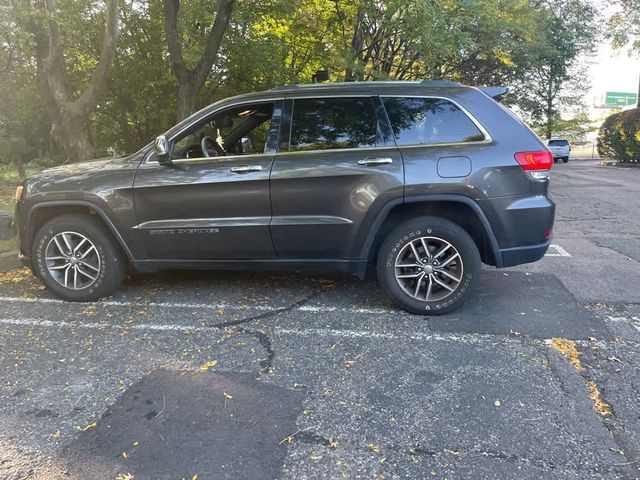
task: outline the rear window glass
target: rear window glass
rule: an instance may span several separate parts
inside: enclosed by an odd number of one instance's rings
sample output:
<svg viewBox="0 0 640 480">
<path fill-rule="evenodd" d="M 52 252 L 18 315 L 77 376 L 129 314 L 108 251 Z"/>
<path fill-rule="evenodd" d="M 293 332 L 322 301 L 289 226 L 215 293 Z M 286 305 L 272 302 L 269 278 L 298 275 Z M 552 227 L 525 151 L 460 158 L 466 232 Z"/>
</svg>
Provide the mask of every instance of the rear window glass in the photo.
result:
<svg viewBox="0 0 640 480">
<path fill-rule="evenodd" d="M 412 145 L 450 143 L 464 143 L 484 140 L 484 135 L 469 117 L 456 105 L 448 100 L 435 98 L 403 97 L 388 97 L 383 100 L 393 131 L 395 140 L 398 145 Z"/>
<path fill-rule="evenodd" d="M 569 142 L 566 140 L 550 140 L 548 144 L 550 145 L 548 146 L 560 146 L 562 147 L 569 146 Z"/>
<path fill-rule="evenodd" d="M 316 150 L 367 147 L 376 145 L 377 120 L 371 99 L 367 97 L 351 98 L 296 99 L 294 103 L 291 128 L 290 151 Z"/>
</svg>

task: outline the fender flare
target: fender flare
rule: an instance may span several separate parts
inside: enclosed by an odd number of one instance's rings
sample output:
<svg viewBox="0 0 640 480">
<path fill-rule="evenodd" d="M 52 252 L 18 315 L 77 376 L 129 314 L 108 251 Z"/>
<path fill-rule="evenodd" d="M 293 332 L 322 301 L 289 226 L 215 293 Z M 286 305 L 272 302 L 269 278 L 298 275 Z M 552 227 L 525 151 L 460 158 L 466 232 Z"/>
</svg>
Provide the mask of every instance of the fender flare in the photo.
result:
<svg viewBox="0 0 640 480">
<path fill-rule="evenodd" d="M 427 194 L 423 195 L 417 195 L 389 201 L 381 209 L 370 228 L 366 239 L 362 249 L 362 254 L 361 258 L 366 259 L 368 258 L 379 230 L 387 219 L 391 210 L 398 205 L 425 202 L 442 202 L 461 203 L 471 208 L 479 219 L 489 243 L 497 268 L 501 268 L 503 263 L 500 249 L 494 232 L 485 214 L 476 201 L 466 195 L 458 194 Z"/>
<path fill-rule="evenodd" d="M 131 251 L 124 238 L 115 225 L 103 209 L 94 203 L 89 201 L 81 200 L 58 200 L 54 201 L 45 201 L 34 204 L 29 210 L 27 221 L 27 229 L 30 245 L 33 243 L 34 232 L 33 231 L 33 222 L 34 212 L 40 209 L 48 207 L 69 206 L 80 206 L 89 208 L 94 211 L 99 215 L 118 242 L 121 247 L 126 254 L 131 263 L 135 263 L 135 259 Z"/>
</svg>

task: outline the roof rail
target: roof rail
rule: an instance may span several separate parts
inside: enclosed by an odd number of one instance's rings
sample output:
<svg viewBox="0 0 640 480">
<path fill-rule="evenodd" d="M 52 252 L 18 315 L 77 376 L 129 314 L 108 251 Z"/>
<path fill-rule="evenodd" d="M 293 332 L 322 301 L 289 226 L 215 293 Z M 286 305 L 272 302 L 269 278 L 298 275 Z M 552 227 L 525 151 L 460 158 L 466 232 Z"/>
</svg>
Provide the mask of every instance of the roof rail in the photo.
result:
<svg viewBox="0 0 640 480">
<path fill-rule="evenodd" d="M 453 81 L 447 80 L 424 80 L 419 83 L 423 86 L 428 87 L 459 87 L 463 86 L 461 83 Z"/>
</svg>

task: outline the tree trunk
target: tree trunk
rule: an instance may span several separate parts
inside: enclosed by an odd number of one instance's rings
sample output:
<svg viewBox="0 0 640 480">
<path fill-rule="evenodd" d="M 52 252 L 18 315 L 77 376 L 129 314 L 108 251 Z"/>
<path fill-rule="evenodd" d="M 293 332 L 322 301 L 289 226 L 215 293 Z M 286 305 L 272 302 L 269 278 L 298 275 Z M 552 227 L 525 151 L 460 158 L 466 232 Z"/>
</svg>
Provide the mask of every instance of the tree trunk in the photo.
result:
<svg viewBox="0 0 640 480">
<path fill-rule="evenodd" d="M 89 117 L 105 87 L 113 62 L 119 36 L 118 20 L 119 12 L 118 0 L 107 0 L 107 19 L 105 27 L 105 34 L 99 58 L 87 87 L 73 100 L 69 98 L 69 90 L 65 82 L 64 61 L 64 52 L 61 36 L 61 28 L 58 22 L 57 0 L 45 0 L 39 7 L 48 18 L 47 27 L 43 27 L 38 21 L 32 23 L 36 46 L 36 54 L 37 76 L 42 98 L 47 110 L 52 126 L 51 134 L 63 147 L 68 161 L 92 159 L 96 154 L 89 135 Z"/>
<path fill-rule="evenodd" d="M 67 159 L 70 159 L 74 161 L 91 159 L 95 157 L 95 150 L 91 141 L 89 133 L 89 120 L 88 116 L 76 115 L 70 112 L 63 112 L 59 119 L 59 130 L 63 140 L 62 142 Z"/>
<path fill-rule="evenodd" d="M 215 19 L 206 42 L 203 55 L 196 67 L 192 70 L 188 69 L 183 57 L 178 26 L 178 14 L 180 7 L 180 0 L 164 0 L 165 24 L 165 30 L 171 68 L 178 82 L 176 119 L 182 120 L 195 111 L 195 105 L 198 92 L 208 77 L 217 57 L 224 34 L 229 24 L 235 0 L 219 0 Z"/>
<path fill-rule="evenodd" d="M 180 121 L 186 118 L 194 112 L 196 108 L 195 106 L 197 91 L 200 87 L 195 85 L 192 76 L 188 76 L 192 78 L 182 80 L 179 84 L 177 95 L 177 120 Z"/>
</svg>

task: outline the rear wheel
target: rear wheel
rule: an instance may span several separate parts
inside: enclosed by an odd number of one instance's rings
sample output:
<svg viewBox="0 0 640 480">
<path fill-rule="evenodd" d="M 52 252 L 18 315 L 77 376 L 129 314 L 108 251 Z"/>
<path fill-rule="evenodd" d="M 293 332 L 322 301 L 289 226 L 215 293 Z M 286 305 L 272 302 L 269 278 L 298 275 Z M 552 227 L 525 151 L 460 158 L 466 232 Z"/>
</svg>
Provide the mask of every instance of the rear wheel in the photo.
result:
<svg viewBox="0 0 640 480">
<path fill-rule="evenodd" d="M 480 256 L 474 241 L 464 229 L 445 219 L 437 217 L 421 217 L 401 223 L 384 240 L 378 255 L 377 272 L 380 285 L 387 295 L 401 308 L 411 313 L 426 315 L 447 313 L 462 305 L 470 295 L 478 280 L 480 269 Z"/>
<path fill-rule="evenodd" d="M 71 301 L 91 301 L 112 293 L 119 287 L 126 276 L 127 268 L 127 258 L 110 234 L 96 219 L 86 215 L 64 215 L 53 219 L 43 226 L 35 237 L 33 256 L 35 270 L 47 288 L 60 298 Z"/>
<path fill-rule="evenodd" d="M 569 159 L 569 157 L 563 157 L 562 159 L 563 163 L 567 163 Z"/>
</svg>

